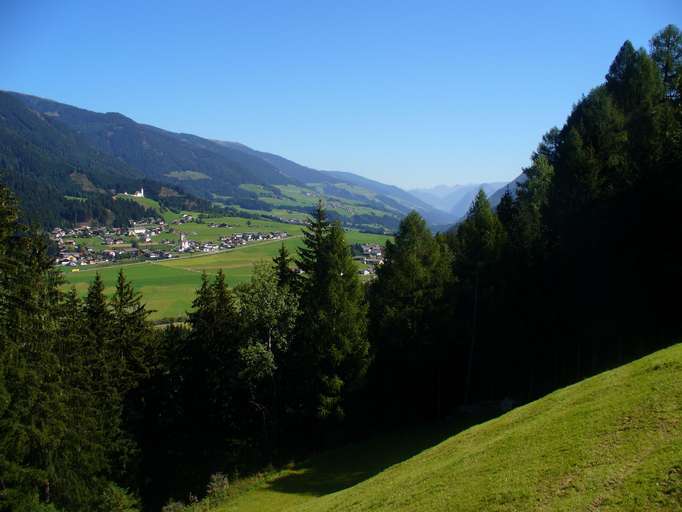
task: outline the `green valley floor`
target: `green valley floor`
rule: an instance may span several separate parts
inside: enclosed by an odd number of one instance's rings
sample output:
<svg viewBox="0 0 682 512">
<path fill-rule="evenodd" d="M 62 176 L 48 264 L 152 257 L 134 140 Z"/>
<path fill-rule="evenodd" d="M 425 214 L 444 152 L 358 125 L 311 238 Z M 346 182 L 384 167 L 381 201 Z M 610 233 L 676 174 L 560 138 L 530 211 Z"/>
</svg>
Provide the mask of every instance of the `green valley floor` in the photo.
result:
<svg viewBox="0 0 682 512">
<path fill-rule="evenodd" d="M 276 239 L 249 244 L 232 250 L 206 254 L 202 253 L 170 259 L 104 266 L 94 265 L 78 268 L 76 272 L 69 268 L 63 270 L 67 288 L 73 286 L 81 296 L 85 294 L 96 273 L 99 273 L 104 282 L 106 294 L 111 294 L 114 289 L 118 272 L 122 269 L 126 277 L 142 295 L 144 304 L 152 311 L 151 320 L 182 317 L 189 311 L 196 292 L 200 285 L 202 271 L 212 275 L 220 269 L 224 271 L 229 285 L 233 286 L 249 280 L 253 274 L 254 263 L 273 260 L 283 242 Z M 385 243 L 390 237 L 383 235 L 349 231 L 345 232 L 348 243 Z M 298 230 L 296 234 L 284 240 L 284 244 L 293 256 L 302 242 L 302 236 Z"/>
</svg>

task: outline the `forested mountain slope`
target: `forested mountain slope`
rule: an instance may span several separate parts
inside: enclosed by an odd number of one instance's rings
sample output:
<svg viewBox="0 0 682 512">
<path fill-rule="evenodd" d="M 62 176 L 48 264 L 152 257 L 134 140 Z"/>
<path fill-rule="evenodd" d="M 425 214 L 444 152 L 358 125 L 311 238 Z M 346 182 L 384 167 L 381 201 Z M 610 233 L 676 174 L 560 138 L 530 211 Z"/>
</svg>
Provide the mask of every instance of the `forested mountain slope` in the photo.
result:
<svg viewBox="0 0 682 512">
<path fill-rule="evenodd" d="M 209 191 L 221 195 L 231 195 L 242 183 L 267 184 L 281 184 L 292 183 L 289 179 L 272 166 L 261 160 L 224 146 L 189 134 L 173 133 L 151 126 L 138 123 L 120 113 L 97 113 L 33 96 L 13 94 L 32 109 L 52 116 L 60 123 L 72 129 L 91 145 L 137 169 L 143 175 L 163 181 L 177 181 L 182 183 L 186 189 L 196 193 Z M 173 174 L 194 171 L 206 175 L 188 179 L 181 175 Z"/>
<path fill-rule="evenodd" d="M 249 209 L 270 211 L 277 205 L 309 212 L 309 203 L 300 200 L 300 194 L 323 197 L 340 205 L 337 212 L 346 223 L 384 226 L 393 229 L 401 217 L 415 207 L 433 223 L 443 224 L 453 221 L 453 217 L 443 213 L 396 187 L 389 186 L 348 173 L 324 172 L 303 166 L 280 156 L 255 150 L 238 143 L 211 140 L 188 134 L 171 132 L 137 122 L 119 113 L 98 113 L 38 97 L 16 93 L 6 93 L 7 99 L 12 98 L 35 116 L 48 121 L 51 126 L 65 133 L 70 133 L 84 151 L 96 152 L 101 160 L 106 158 L 116 166 L 127 169 L 136 176 L 172 185 L 193 195 L 229 206 L 237 206 Z"/>
<path fill-rule="evenodd" d="M 43 114 L 28 108 L 13 95 L 0 91 L 0 179 L 14 190 L 21 200 L 23 211 L 28 219 L 48 227 L 66 221 L 93 221 L 127 223 L 128 218 L 135 218 L 145 215 L 144 209 L 130 202 L 117 202 L 112 199 L 113 193 L 127 191 L 131 192 L 145 186 L 148 194 L 157 197 L 162 188 L 159 184 L 147 179 L 144 174 L 133 167 L 93 147 L 78 134 L 56 123 L 52 114 Z M 183 195 L 176 190 L 167 189 L 166 194 L 172 197 L 173 204 L 182 204 Z M 187 198 L 194 207 L 198 202 L 192 198 Z"/>
</svg>

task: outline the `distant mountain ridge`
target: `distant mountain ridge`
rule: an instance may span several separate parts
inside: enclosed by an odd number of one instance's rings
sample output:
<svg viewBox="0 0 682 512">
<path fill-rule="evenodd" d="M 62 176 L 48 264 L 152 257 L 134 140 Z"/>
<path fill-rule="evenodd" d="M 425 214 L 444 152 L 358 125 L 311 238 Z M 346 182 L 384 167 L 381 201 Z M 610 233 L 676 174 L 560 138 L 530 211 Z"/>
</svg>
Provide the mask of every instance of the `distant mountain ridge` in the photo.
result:
<svg viewBox="0 0 682 512">
<path fill-rule="evenodd" d="M 145 214 L 144 209 L 112 200 L 117 191 L 132 191 L 144 186 L 148 193 L 158 198 L 162 194 L 165 205 L 180 207 L 205 207 L 208 203 L 203 204 L 194 197 L 182 194 L 179 190 L 148 179 L 138 170 L 90 145 L 78 134 L 55 122 L 55 116 L 51 113 L 43 114 L 26 107 L 16 96 L 0 92 L 0 179 L 13 190 L 20 199 L 25 220 L 49 227 L 59 224 L 67 219 L 71 222 L 81 222 L 93 219 L 101 222 L 125 224 L 130 217 L 139 218 Z"/>
<path fill-rule="evenodd" d="M 54 120 L 67 126 L 93 146 L 104 153 L 109 154 L 138 170 L 146 176 L 163 181 L 177 182 L 182 181 L 168 175 L 175 171 L 200 171 L 212 178 L 211 188 L 215 193 L 228 195 L 235 192 L 235 188 L 244 183 L 267 184 L 284 184 L 292 182 L 271 165 L 259 158 L 251 157 L 247 152 L 239 151 L 190 134 L 174 133 L 152 126 L 138 123 L 119 113 L 97 113 L 42 98 L 16 93 L 10 93 L 33 110 L 51 116 Z M 202 195 L 206 193 L 206 184 L 200 179 L 190 183 L 181 183 L 184 189 Z"/>
<path fill-rule="evenodd" d="M 210 140 L 191 134 L 170 132 L 153 126 L 138 123 L 120 113 L 98 113 L 46 99 L 14 92 L 1 93 L 19 102 L 63 133 L 69 133 L 79 140 L 79 144 L 96 153 L 102 162 L 108 159 L 140 178 L 170 185 L 197 197 L 216 203 L 259 211 L 270 211 L 279 206 L 304 211 L 311 205 L 297 200 L 300 195 L 325 197 L 336 206 L 332 213 L 349 225 L 382 226 L 393 229 L 405 213 L 415 209 L 433 224 L 454 223 L 456 216 L 439 210 L 432 205 L 397 187 L 377 182 L 348 172 L 322 171 L 301 165 L 278 155 L 256 150 L 236 142 Z"/>
<path fill-rule="evenodd" d="M 522 173 L 513 180 L 507 184 L 503 186 L 493 194 L 489 196 L 489 200 L 492 206 L 497 206 L 505 193 L 509 191 L 511 195 L 515 197 L 518 187 L 527 180 L 526 175 Z"/>
<path fill-rule="evenodd" d="M 492 182 L 450 186 L 446 185 L 438 185 L 434 187 L 413 189 L 408 191 L 412 195 L 433 206 L 458 218 L 462 217 L 466 214 L 478 191 L 482 189 L 489 197 L 508 184 L 505 182 Z"/>
</svg>

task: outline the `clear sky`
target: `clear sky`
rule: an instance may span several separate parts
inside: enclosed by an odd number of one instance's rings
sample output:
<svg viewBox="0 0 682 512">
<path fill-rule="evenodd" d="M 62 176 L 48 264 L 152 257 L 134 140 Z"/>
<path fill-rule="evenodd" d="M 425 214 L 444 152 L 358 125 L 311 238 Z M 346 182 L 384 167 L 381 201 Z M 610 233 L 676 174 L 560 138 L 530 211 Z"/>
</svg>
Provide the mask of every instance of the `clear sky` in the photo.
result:
<svg viewBox="0 0 682 512">
<path fill-rule="evenodd" d="M 517 175 L 546 129 L 562 123 L 579 97 L 601 82 L 617 50 L 626 38 L 638 46 L 647 46 L 650 36 L 669 22 L 682 26 L 682 0 L 517 2 L 511 1 L 302 1 L 298 2 L 224 1 L 61 1 L 0 0 L 0 88 L 34 94 L 97 111 L 118 111 L 140 122 L 211 138 L 241 142 L 317 168 L 347 170 L 402 187 L 509 180 Z"/>
</svg>

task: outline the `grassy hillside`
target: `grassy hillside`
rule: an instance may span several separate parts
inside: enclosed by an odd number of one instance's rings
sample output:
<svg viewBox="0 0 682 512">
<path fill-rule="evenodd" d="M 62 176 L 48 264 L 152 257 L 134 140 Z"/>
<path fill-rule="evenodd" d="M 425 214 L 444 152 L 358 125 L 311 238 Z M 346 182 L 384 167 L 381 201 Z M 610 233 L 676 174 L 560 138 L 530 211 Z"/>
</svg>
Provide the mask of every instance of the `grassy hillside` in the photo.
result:
<svg viewBox="0 0 682 512">
<path fill-rule="evenodd" d="M 533 510 L 561 511 L 588 510 L 682 510 L 682 343 L 631 363 L 560 390 L 497 418 L 460 432 L 412 457 L 407 457 L 438 437 L 433 431 L 394 435 L 313 458 L 303 464 L 233 485 L 228 500 L 211 505 L 205 501 L 194 510 L 217 510 L 221 512 L 278 511 L 377 511 L 424 510 L 428 511 Z"/>
<path fill-rule="evenodd" d="M 121 194 L 117 194 L 113 199 L 122 200 L 127 200 L 135 202 L 143 206 L 148 209 L 153 211 L 158 214 L 161 212 L 161 208 L 159 204 L 156 200 L 146 197 L 139 197 L 128 195 Z"/>
</svg>

